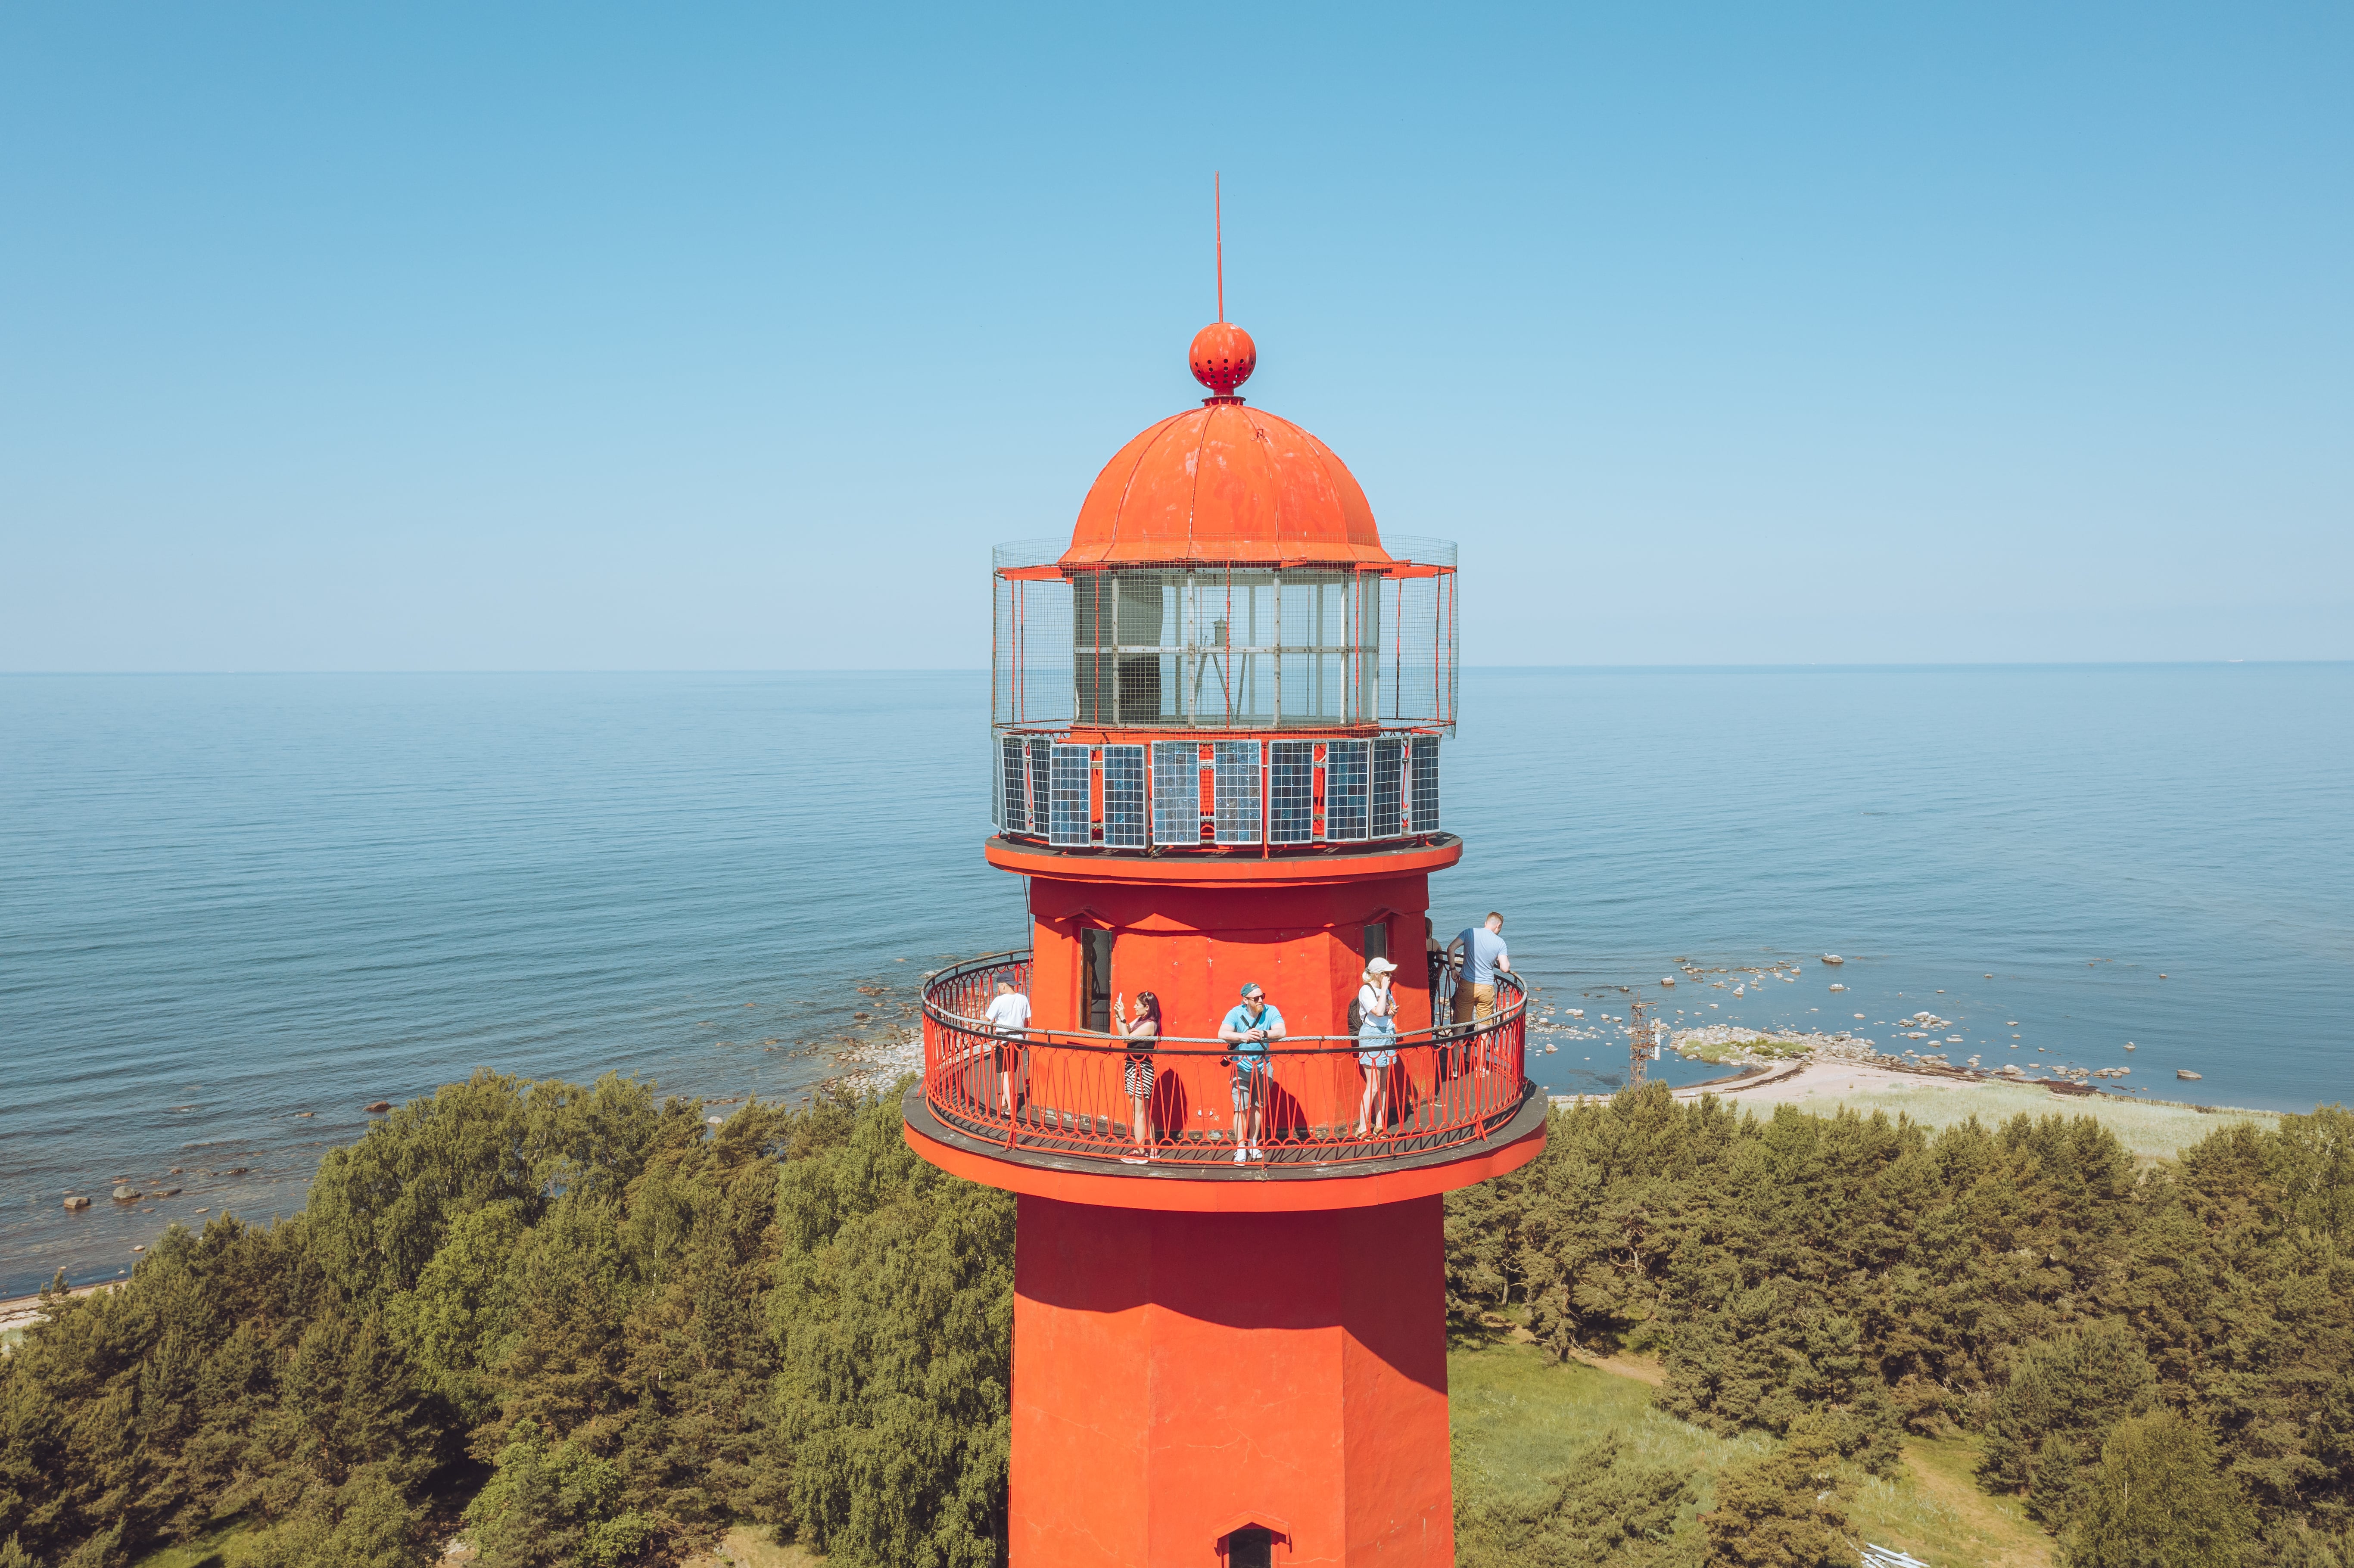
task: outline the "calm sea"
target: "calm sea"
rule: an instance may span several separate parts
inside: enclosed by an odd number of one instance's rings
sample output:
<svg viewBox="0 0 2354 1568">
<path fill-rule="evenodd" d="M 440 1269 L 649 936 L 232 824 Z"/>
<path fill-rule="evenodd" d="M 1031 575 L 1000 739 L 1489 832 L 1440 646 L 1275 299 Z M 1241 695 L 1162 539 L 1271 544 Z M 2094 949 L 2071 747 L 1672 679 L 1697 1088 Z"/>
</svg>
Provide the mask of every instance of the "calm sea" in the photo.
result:
<svg viewBox="0 0 2354 1568">
<path fill-rule="evenodd" d="M 985 677 L 952 674 L 5 677 L 0 695 L 0 1294 L 113 1276 L 171 1219 L 293 1211 L 323 1149 L 361 1133 L 366 1102 L 415 1096 L 478 1067 L 584 1080 L 616 1068 L 708 1097 L 795 1097 L 838 1068 L 822 1043 L 884 1027 L 935 960 L 1023 942 L 1021 885 L 980 863 L 986 826 Z M 2349 1097 L 2354 1041 L 2340 1008 L 2354 966 L 2354 665 L 1470 673 L 1444 772 L 1445 818 L 1470 850 L 1436 888 L 1444 930 L 1500 907 L 1517 965 L 1595 1024 L 1681 959 L 1736 971 L 1802 959 L 1798 980 L 1667 992 L 1669 1018 L 1894 1034 L 1885 1022 L 1927 1007 L 1994 1060 L 2134 1066 L 2130 1083 L 2166 1097 L 2292 1110 Z M 1606 1027 L 1534 1060 L 1556 1091 L 1613 1087 L 1625 1071 L 1624 1042 Z M 123 1209 L 105 1196 L 117 1180 L 183 1185 L 180 1197 Z M 63 1212 L 66 1192 L 95 1193 L 91 1211 Z"/>
</svg>

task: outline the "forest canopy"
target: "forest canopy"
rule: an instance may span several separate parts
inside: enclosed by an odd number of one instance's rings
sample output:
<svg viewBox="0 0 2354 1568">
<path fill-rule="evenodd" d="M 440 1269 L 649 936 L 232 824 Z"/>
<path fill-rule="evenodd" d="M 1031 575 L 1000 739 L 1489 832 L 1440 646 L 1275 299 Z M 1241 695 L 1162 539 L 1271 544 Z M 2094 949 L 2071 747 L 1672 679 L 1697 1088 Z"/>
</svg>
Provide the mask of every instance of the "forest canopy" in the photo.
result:
<svg viewBox="0 0 2354 1568">
<path fill-rule="evenodd" d="M 266 1228 L 227 1217 L 164 1237 L 120 1290 L 66 1298 L 0 1364 L 0 1567 L 98 1568 L 236 1520 L 229 1566 L 417 1564 L 462 1528 L 487 1568 L 672 1561 L 731 1521 L 767 1521 L 842 1563 L 992 1568 L 1004 1555 L 1014 1205 L 1008 1195 L 945 1176 L 906 1150 L 896 1095 L 743 1107 L 714 1128 L 699 1105 L 616 1076 L 586 1087 L 481 1074 L 403 1107 L 324 1161 L 303 1213 Z M 1986 1486 L 2019 1494 L 2074 1563 L 2170 1562 L 2354 1568 L 2354 1118 L 2334 1107 L 2266 1132 L 2224 1128 L 2172 1163 L 2140 1168 L 2093 1118 L 2057 1116 L 1931 1133 L 1903 1122 L 1676 1102 L 1657 1086 L 1554 1115 L 1545 1154 L 1521 1172 L 1449 1199 L 1449 1321 L 1464 1336 L 1516 1325 L 1556 1356 L 1616 1350 L 1661 1358 L 1660 1407 L 1690 1422 L 1771 1442 L 1693 1528 L 1670 1531 L 1690 1479 L 1597 1447 L 1534 1502 L 1458 1520 L 1463 1563 L 1801 1562 L 1836 1552 L 1840 1521 L 1814 1479 L 1839 1463 L 1885 1471 L 1907 1433 L 1979 1433 Z"/>
</svg>

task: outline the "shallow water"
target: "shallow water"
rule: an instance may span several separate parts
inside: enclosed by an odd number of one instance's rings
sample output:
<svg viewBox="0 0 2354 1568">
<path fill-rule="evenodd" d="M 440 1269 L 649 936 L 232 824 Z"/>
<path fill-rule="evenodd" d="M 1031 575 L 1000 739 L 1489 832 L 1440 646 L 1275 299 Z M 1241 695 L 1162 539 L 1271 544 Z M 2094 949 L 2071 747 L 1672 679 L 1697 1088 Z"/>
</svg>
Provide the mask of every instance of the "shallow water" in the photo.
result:
<svg viewBox="0 0 2354 1568">
<path fill-rule="evenodd" d="M 987 822 L 984 676 L 947 674 L 10 677 L 0 686 L 0 1293 L 112 1276 L 171 1218 L 292 1211 L 323 1148 L 358 1135 L 368 1101 L 403 1099 L 478 1067 L 585 1079 L 615 1068 L 710 1097 L 797 1096 L 837 1066 L 815 1044 L 885 1027 L 933 960 L 1023 942 L 1021 885 L 980 863 Z M 2135 1067 L 2128 1083 L 2167 1097 L 2292 1110 L 2346 1097 L 2354 1054 L 2334 1001 L 2354 973 L 2353 665 L 1471 673 L 1444 772 L 1445 818 L 1470 850 L 1435 886 L 1443 931 L 1500 906 L 1515 961 L 1558 1007 L 1623 1014 L 1617 986 L 1677 976 L 1667 1015 L 1765 1027 L 1850 1027 L 1891 1044 L 1886 1021 L 1925 1006 L 1959 1025 L 1961 1055 Z M 1609 1032 L 1531 1060 L 1555 1091 L 1613 1087 L 1626 1071 L 1624 1037 Z M 1698 988 L 1670 965 L 1679 956 L 1712 968 L 1805 959 L 1797 981 Z M 123 1210 L 104 1196 L 117 1178 L 184 1185 L 181 1197 Z M 1687 1082 L 1722 1070 L 1670 1061 L 1661 1075 Z M 64 1213 L 67 1192 L 95 1193 L 91 1212 Z"/>
</svg>

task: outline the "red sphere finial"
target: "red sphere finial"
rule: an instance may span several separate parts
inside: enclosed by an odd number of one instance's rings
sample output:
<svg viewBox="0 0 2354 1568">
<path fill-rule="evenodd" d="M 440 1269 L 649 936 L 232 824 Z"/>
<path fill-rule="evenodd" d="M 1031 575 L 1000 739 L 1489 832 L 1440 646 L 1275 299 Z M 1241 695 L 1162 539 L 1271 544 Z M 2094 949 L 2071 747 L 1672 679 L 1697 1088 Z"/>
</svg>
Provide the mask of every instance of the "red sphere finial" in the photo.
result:
<svg viewBox="0 0 2354 1568">
<path fill-rule="evenodd" d="M 1256 366 L 1256 345 L 1249 334 L 1238 326 L 1222 320 L 1202 329 L 1192 341 L 1189 356 L 1193 375 L 1220 400 L 1235 399 L 1235 390 L 1253 374 Z"/>
</svg>

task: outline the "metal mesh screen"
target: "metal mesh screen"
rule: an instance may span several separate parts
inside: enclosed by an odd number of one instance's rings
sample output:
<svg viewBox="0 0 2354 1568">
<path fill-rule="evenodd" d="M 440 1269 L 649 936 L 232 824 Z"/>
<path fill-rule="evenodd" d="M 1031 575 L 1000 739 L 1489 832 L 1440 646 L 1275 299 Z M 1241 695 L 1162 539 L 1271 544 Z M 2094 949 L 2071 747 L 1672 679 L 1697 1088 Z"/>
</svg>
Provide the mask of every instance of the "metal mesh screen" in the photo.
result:
<svg viewBox="0 0 2354 1568">
<path fill-rule="evenodd" d="M 1379 839 L 1397 836 L 1403 832 L 1404 780 L 1404 743 L 1401 739 L 1384 738 L 1372 742 L 1372 766 L 1371 794 L 1372 807 L 1371 837 Z"/>
<path fill-rule="evenodd" d="M 1410 769 L 1409 831 L 1418 833 L 1437 832 L 1439 820 L 1438 738 L 1426 736 L 1413 737 L 1410 743 Z"/>
<path fill-rule="evenodd" d="M 1090 821 L 1090 751 L 1087 747 L 1057 746 L 1051 747 L 1051 775 L 1048 832 L 1049 842 L 1057 845 L 1087 845 L 1091 842 Z"/>
<path fill-rule="evenodd" d="M 1058 574 L 1044 577 L 1008 577 L 1009 572 L 1050 568 L 1067 543 L 1062 538 L 1021 541 L 998 546 L 994 554 L 992 640 L 992 715 L 996 725 L 1039 726 L 1068 724 L 1074 714 L 1074 606 L 1071 582 Z"/>
<path fill-rule="evenodd" d="M 1273 741 L 1269 747 L 1269 807 L 1267 820 L 1268 842 L 1278 844 L 1310 842 L 1313 836 L 1313 755 L 1316 743 L 1307 740 Z"/>
<path fill-rule="evenodd" d="M 1327 745 L 1325 807 L 1325 838 L 1336 842 L 1363 841 L 1368 837 L 1371 743 L 1364 740 L 1335 740 Z"/>
<path fill-rule="evenodd" d="M 1172 845 L 1198 845 L 1200 839 L 1200 772 L 1198 742 L 1185 741 L 1153 741 L 1151 747 L 1152 840 L 1157 843 Z"/>
<path fill-rule="evenodd" d="M 1145 754 L 1143 746 L 1116 745 L 1103 747 L 1103 842 L 1107 847 L 1140 849 L 1148 846 Z"/>
<path fill-rule="evenodd" d="M 1215 842 L 1226 844 L 1246 844 L 1260 842 L 1262 816 L 1260 760 L 1262 745 L 1257 741 L 1221 741 L 1214 743 Z"/>
<path fill-rule="evenodd" d="M 1384 722 L 1443 724 L 1451 729 L 1456 710 L 1457 675 L 1454 660 L 1454 575 L 1398 578 L 1385 585 L 1385 609 L 1393 623 L 1397 648 L 1431 649 L 1434 658 L 1405 657 L 1402 652 L 1386 660 L 1380 674 L 1379 714 Z"/>
</svg>

